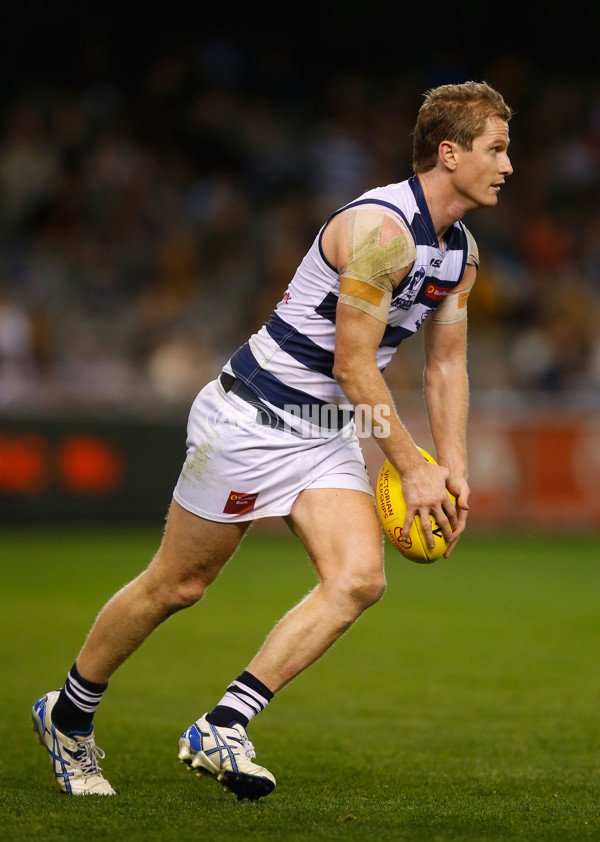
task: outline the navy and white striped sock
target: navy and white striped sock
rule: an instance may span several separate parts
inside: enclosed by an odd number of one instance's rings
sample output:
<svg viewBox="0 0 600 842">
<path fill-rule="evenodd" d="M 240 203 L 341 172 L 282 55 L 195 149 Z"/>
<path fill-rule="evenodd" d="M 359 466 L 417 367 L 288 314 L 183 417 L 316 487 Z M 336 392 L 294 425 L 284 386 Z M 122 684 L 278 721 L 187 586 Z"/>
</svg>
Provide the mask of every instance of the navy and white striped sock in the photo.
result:
<svg viewBox="0 0 600 842">
<path fill-rule="evenodd" d="M 66 734 L 87 734 L 91 732 L 94 714 L 108 685 L 91 682 L 80 675 L 75 663 L 68 674 L 64 685 L 60 691 L 60 695 L 52 711 L 52 721 L 58 730 Z"/>
<path fill-rule="evenodd" d="M 241 675 L 236 678 L 228 688 L 225 694 L 214 709 L 206 717 L 208 722 L 218 727 L 229 727 L 234 723 L 240 723 L 245 728 L 253 717 L 264 709 L 274 695 L 267 687 L 248 671 L 244 671 Z"/>
</svg>

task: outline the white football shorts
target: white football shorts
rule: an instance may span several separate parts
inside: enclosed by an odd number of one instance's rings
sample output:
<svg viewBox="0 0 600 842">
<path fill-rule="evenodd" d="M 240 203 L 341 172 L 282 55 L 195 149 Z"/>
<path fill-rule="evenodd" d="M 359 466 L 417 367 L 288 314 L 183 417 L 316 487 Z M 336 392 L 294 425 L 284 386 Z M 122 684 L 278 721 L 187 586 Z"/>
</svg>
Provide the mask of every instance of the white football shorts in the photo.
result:
<svg viewBox="0 0 600 842">
<path fill-rule="evenodd" d="M 303 490 L 311 488 L 354 489 L 374 496 L 353 421 L 340 430 L 302 437 L 286 429 L 278 429 L 258 423 L 256 407 L 231 392 L 226 392 L 218 379 L 206 385 L 198 395 L 190 411 L 187 435 L 187 456 L 173 494 L 175 500 L 186 510 L 209 520 L 223 522 L 237 522 L 261 518 L 288 515 L 296 498 Z"/>
</svg>

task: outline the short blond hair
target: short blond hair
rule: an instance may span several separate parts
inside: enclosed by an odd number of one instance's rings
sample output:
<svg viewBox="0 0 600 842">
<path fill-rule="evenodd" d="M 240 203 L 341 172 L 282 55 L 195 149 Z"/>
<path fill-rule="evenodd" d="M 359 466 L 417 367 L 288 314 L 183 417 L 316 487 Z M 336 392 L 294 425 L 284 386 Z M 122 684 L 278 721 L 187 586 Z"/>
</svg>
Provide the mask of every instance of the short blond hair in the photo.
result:
<svg viewBox="0 0 600 842">
<path fill-rule="evenodd" d="M 413 170 L 417 173 L 433 169 L 437 162 L 439 145 L 445 140 L 453 142 L 468 150 L 472 149 L 473 140 L 483 133 L 487 118 L 495 115 L 507 122 L 512 118 L 512 110 L 506 103 L 501 94 L 485 82 L 470 81 L 460 84 L 449 84 L 436 87 L 429 90 L 419 111 L 413 135 Z"/>
</svg>

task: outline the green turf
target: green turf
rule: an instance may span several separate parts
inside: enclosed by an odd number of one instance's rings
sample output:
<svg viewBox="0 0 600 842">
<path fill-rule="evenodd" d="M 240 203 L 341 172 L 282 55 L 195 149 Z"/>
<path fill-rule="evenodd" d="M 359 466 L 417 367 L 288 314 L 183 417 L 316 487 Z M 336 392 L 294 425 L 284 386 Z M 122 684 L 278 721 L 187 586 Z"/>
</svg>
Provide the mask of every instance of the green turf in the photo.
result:
<svg viewBox="0 0 600 842">
<path fill-rule="evenodd" d="M 115 798 L 70 798 L 60 794 L 51 776 L 49 760 L 30 733 L 29 710 L 37 696 L 60 685 L 94 616 L 106 599 L 145 565 L 160 537 L 157 530 L 4 531 L 0 537 L 2 682 L 0 835 L 8 840 L 233 840 L 469 840 L 597 840 L 600 836 L 600 672 L 597 665 L 600 636 L 600 541 L 594 536 L 467 534 L 451 559 L 428 566 L 413 565 L 388 549 L 386 594 L 326 656 L 284 690 L 249 728 L 259 758 L 279 779 L 274 794 L 256 803 L 238 802 L 210 780 L 197 780 L 176 761 L 179 732 L 220 697 L 227 682 L 242 670 L 275 620 L 313 585 L 313 574 L 300 546 L 283 535 L 251 534 L 202 604 L 171 618 L 115 676 L 96 719 L 98 742 L 106 751 L 104 771 L 119 793 Z"/>
</svg>

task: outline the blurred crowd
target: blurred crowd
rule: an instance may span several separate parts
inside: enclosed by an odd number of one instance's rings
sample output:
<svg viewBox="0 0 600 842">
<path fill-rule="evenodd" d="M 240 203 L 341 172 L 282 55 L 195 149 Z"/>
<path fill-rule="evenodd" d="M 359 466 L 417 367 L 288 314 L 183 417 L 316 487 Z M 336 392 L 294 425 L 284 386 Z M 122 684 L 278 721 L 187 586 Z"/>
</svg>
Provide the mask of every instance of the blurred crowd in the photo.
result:
<svg viewBox="0 0 600 842">
<path fill-rule="evenodd" d="M 541 394 L 584 403 L 600 399 L 600 86 L 598 77 L 563 77 L 538 69 L 521 56 L 496 57 L 485 68 L 456 67 L 449 61 L 374 75 L 349 70 L 308 78 L 284 49 L 254 55 L 234 41 L 209 39 L 158 52 L 127 79 L 115 80 L 101 43 L 89 46 L 78 80 L 57 82 L 41 77 L 20 89 L 0 110 L 0 412 L 104 412 L 136 415 L 183 411 L 241 342 L 268 318 L 321 224 L 331 212 L 369 187 L 401 180 L 411 175 L 411 133 L 424 91 L 435 84 L 482 77 L 498 88 L 514 109 L 510 152 L 515 172 L 500 195 L 498 207 L 464 217 L 479 244 L 482 270 L 470 302 L 470 373 L 473 392 L 530 397 Z M 416 338 L 403 347 L 388 371 L 393 390 L 419 389 L 422 377 L 421 343 Z"/>
</svg>

